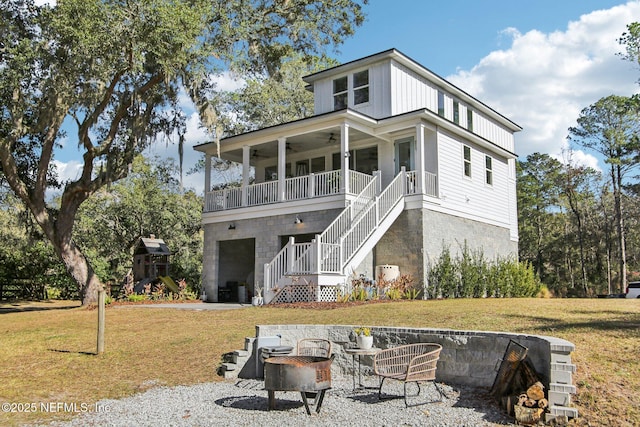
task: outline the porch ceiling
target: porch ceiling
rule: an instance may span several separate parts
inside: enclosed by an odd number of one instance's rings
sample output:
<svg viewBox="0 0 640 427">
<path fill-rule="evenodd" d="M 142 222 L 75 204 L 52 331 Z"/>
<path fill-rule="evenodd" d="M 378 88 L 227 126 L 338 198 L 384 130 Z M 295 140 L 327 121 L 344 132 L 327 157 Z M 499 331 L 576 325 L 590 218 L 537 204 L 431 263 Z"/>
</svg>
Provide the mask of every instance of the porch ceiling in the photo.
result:
<svg viewBox="0 0 640 427">
<path fill-rule="evenodd" d="M 323 149 L 334 151 L 340 147 L 340 126 L 336 126 L 320 130 L 312 131 L 307 133 L 286 137 L 287 155 L 288 155 Z M 250 148 L 250 163 L 253 165 L 257 162 L 269 159 L 277 159 L 278 149 L 278 141 L 275 139 L 270 141 L 264 142 L 260 141 L 256 144 L 246 143 Z M 351 127 L 349 130 L 349 144 L 353 145 L 372 137 L 366 133 Z M 238 162 L 242 162 L 242 147 L 221 152 L 222 159 Z"/>
</svg>

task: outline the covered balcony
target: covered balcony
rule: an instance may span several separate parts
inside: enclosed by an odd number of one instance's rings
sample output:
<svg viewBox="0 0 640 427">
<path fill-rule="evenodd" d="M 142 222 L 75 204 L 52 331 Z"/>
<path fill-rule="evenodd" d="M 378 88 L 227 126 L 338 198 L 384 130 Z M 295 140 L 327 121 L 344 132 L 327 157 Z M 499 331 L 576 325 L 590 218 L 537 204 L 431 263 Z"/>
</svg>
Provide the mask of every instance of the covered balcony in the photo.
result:
<svg viewBox="0 0 640 427">
<path fill-rule="evenodd" d="M 210 190 L 205 192 L 204 213 L 212 213 L 252 207 L 287 203 L 322 198 L 342 199 L 346 201 L 358 194 L 377 176 L 380 189 L 386 186 L 404 167 L 407 177 L 406 194 L 418 194 L 438 198 L 437 165 L 428 158 L 435 158 L 435 133 L 419 121 L 420 117 L 413 117 L 398 123 L 386 124 L 381 132 L 379 121 L 349 110 L 345 110 L 255 131 L 224 139 L 218 145 L 214 143 L 204 144 L 195 148 L 205 153 L 205 188 Z M 239 185 L 220 189 L 211 189 L 212 157 L 217 157 L 243 165 Z"/>
<path fill-rule="evenodd" d="M 212 212 L 238 208 L 264 205 L 322 197 L 342 194 L 342 170 L 332 171 L 308 174 L 304 176 L 285 179 L 285 191 L 280 194 L 277 180 L 249 185 L 246 187 L 236 187 L 207 192 L 205 199 L 205 212 Z M 348 174 L 352 194 L 359 194 L 371 180 L 373 176 L 350 170 Z M 425 194 L 436 198 L 437 184 L 436 175 L 425 171 Z M 416 171 L 408 171 L 407 176 L 407 195 L 416 194 L 417 188 L 416 184 L 417 180 Z"/>
</svg>

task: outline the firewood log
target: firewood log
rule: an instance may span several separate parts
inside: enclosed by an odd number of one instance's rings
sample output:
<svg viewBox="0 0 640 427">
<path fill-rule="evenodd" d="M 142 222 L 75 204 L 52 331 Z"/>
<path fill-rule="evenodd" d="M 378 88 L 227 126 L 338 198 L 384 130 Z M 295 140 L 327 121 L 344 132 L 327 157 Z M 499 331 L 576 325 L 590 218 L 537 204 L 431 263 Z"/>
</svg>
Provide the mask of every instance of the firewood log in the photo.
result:
<svg viewBox="0 0 640 427">
<path fill-rule="evenodd" d="M 518 395 L 518 400 L 517 404 L 520 406 L 523 406 L 528 399 L 528 397 L 525 393 Z"/>
<path fill-rule="evenodd" d="M 543 398 L 539 400 L 538 401 L 538 407 L 543 409 L 548 407 L 548 400 L 544 398 Z"/>
<path fill-rule="evenodd" d="M 524 402 L 524 406 L 531 408 L 536 407 L 537 405 L 537 401 L 533 399 L 528 399 Z"/>
<path fill-rule="evenodd" d="M 539 400 L 544 398 L 544 387 L 541 382 L 537 382 L 528 388 L 526 393 L 529 398 L 535 400 Z"/>
</svg>

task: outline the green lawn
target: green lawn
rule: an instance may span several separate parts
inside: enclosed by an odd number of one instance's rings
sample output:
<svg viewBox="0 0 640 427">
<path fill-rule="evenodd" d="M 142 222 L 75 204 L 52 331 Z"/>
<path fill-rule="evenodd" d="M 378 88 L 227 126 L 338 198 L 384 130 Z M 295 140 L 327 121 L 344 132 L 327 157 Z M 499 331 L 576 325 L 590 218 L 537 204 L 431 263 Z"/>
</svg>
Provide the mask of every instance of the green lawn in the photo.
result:
<svg viewBox="0 0 640 427">
<path fill-rule="evenodd" d="M 579 369 L 573 378 L 579 392 L 573 401 L 581 413 L 580 425 L 605 426 L 640 425 L 640 410 L 637 401 L 640 389 L 640 301 L 617 299 L 466 299 L 460 300 L 395 302 L 345 306 L 329 310 L 293 308 L 263 307 L 223 311 L 193 311 L 144 308 L 107 308 L 106 352 L 99 356 L 94 355 L 96 347 L 97 311 L 78 307 L 62 308 L 66 303 L 0 304 L 0 364 L 3 372 L 0 384 L 0 403 L 76 402 L 91 403 L 103 398 L 120 398 L 159 385 L 190 384 L 221 380 L 216 373 L 223 354 L 242 347 L 246 336 L 255 336 L 255 324 L 296 323 L 426 327 L 504 331 L 557 336 L 573 342 L 577 347 L 571 358 Z M 68 414 L 2 412 L 0 416 L 0 425 L 13 425 L 45 418 L 50 419 L 63 417 Z"/>
</svg>

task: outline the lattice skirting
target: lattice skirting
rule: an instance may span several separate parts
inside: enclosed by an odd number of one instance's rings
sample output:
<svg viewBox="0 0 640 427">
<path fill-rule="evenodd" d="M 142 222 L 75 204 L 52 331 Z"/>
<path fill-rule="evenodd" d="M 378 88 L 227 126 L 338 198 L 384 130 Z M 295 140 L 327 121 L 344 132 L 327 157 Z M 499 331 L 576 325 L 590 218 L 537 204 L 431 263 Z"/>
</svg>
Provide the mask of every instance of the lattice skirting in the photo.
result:
<svg viewBox="0 0 640 427">
<path fill-rule="evenodd" d="M 334 286 L 323 286 L 303 284 L 292 284 L 284 287 L 282 289 L 273 299 L 271 303 L 284 303 L 307 302 L 329 302 L 336 301 L 337 293 L 337 288 Z"/>
</svg>

